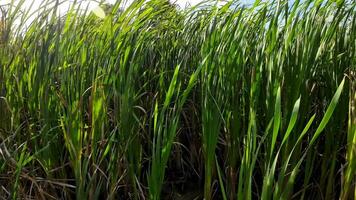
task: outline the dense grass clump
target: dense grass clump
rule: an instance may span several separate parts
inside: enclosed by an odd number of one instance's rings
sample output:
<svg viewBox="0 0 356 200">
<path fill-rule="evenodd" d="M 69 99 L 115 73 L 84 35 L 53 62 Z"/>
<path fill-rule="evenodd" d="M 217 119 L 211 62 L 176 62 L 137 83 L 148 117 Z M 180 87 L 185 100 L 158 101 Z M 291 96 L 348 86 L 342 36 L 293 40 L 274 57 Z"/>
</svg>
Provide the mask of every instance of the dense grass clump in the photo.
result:
<svg viewBox="0 0 356 200">
<path fill-rule="evenodd" d="M 237 199 L 241 200 L 264 199 L 356 199 L 356 1 L 337 0 L 257 1 L 251 5 L 242 5 L 236 0 L 219 7 L 215 1 L 208 1 L 187 9 L 181 9 L 164 0 L 136 1 L 124 9 L 122 0 L 113 5 L 103 5 L 92 13 L 75 2 L 65 15 L 57 14 L 61 1 L 45 1 L 36 13 L 21 9 L 23 1 L 1 6 L 0 48 L 0 196 L 4 199 Z"/>
</svg>

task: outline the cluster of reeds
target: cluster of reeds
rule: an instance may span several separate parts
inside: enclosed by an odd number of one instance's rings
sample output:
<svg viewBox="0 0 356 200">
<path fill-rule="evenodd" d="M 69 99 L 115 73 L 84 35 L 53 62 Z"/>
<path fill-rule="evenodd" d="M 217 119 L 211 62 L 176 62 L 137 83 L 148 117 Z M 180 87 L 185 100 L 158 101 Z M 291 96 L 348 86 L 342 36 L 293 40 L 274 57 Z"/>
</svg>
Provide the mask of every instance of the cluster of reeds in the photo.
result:
<svg viewBox="0 0 356 200">
<path fill-rule="evenodd" d="M 220 7 L 212 0 L 187 9 L 181 9 L 164 0 L 136 1 L 124 9 L 122 0 L 113 5 L 101 5 L 102 9 L 91 12 L 75 2 L 65 15 L 58 15 L 58 8 L 62 2 L 57 0 L 46 0 L 35 14 L 21 8 L 25 0 L 11 3 L 2 14 L 0 33 L 0 194 L 2 198 L 68 199 L 241 199 L 356 199 L 356 71 L 356 2 L 343 0 L 259 1 L 247 6 L 233 0 Z"/>
</svg>

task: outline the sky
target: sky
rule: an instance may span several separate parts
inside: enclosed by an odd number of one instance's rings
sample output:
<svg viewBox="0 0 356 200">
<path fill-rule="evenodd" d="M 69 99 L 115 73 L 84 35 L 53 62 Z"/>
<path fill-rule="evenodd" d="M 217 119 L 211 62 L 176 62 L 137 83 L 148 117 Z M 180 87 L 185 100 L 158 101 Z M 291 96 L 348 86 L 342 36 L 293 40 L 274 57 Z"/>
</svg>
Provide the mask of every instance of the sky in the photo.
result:
<svg viewBox="0 0 356 200">
<path fill-rule="evenodd" d="M 193 6 L 201 2 L 203 0 L 169 0 L 173 3 L 177 4 L 180 8 L 184 8 L 187 6 Z M 48 1 L 46 0 L 25 0 L 24 6 L 23 4 L 24 9 L 27 9 L 31 7 L 31 10 L 35 10 L 40 7 L 43 2 Z M 98 7 L 98 3 L 95 1 L 101 1 L 99 0 L 80 0 L 84 3 L 82 3 L 83 8 L 85 8 L 88 6 L 89 10 L 92 10 Z M 62 13 L 66 12 L 71 4 L 70 2 L 73 2 L 73 0 L 59 0 L 63 2 L 65 2 L 59 7 L 60 13 Z M 11 3 L 9 2 L 13 1 L 17 2 L 21 0 L 0 0 L 0 6 L 6 4 Z M 104 0 L 109 3 L 113 4 L 118 0 Z M 245 3 L 249 2 L 253 2 L 255 0 L 241 0 L 239 1 Z M 221 4 L 223 4 L 229 0 L 218 0 L 221 6 Z M 133 0 L 123 0 L 127 2 L 127 4 L 125 5 L 129 5 Z"/>
<path fill-rule="evenodd" d="M 179 7 L 183 8 L 189 5 L 191 5 L 192 6 L 197 4 L 203 0 L 169 0 L 172 2 L 178 5 L 179 5 Z M 34 8 L 38 8 L 43 2 L 43 0 L 25 0 L 24 7 L 27 8 L 31 7 L 31 4 L 33 4 L 32 6 L 33 10 Z M 98 6 L 98 3 L 94 2 L 96 1 L 88 0 L 83 0 L 83 5 L 85 8 L 88 4 L 89 5 L 89 9 L 93 9 Z M 70 1 L 67 1 L 60 7 L 64 10 L 66 10 L 70 4 Z M 3 5 L 8 3 L 12 1 L 10 0 L 0 0 L 0 5 Z M 112 4 L 116 2 L 116 0 L 107 0 L 105 1 Z M 134 0 L 126 0 L 128 4 Z M 14 0 L 17 1 L 19 0 Z"/>
<path fill-rule="evenodd" d="M 36 13 L 36 11 L 44 2 L 48 2 L 48 0 L 24 0 L 23 8 L 21 9 L 26 10 L 30 10 L 30 13 Z M 180 8 L 184 8 L 188 6 L 193 6 L 201 2 L 203 0 L 169 0 L 173 3 L 177 4 Z M 89 11 L 94 10 L 98 7 L 99 4 L 94 1 L 101 1 L 99 0 L 81 0 L 83 9 L 87 8 L 88 6 Z M 60 2 L 64 2 L 59 7 L 59 14 L 61 13 L 65 13 L 70 7 L 72 1 L 73 3 L 73 0 L 60 0 Z M 15 1 L 15 4 L 21 0 L 0 0 L 0 6 L 3 5 L 9 4 L 10 2 Z M 29 17 L 26 21 L 26 25 L 31 23 L 32 19 L 34 19 L 36 14 Z M 118 0 L 104 0 L 109 3 L 113 4 Z M 126 0 L 126 5 L 129 5 L 133 1 L 135 0 Z M 221 6 L 223 3 L 228 1 L 226 0 L 218 0 Z M 241 2 L 250 2 L 255 0 L 241 0 Z"/>
</svg>

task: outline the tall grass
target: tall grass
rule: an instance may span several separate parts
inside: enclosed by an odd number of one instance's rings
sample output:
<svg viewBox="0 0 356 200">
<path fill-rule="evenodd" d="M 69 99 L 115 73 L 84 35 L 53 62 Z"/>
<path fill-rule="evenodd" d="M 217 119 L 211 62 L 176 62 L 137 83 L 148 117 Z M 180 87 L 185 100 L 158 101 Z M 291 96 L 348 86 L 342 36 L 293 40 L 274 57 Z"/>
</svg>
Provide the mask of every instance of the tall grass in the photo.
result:
<svg viewBox="0 0 356 200">
<path fill-rule="evenodd" d="M 356 159 L 355 155 L 356 137 L 355 91 L 356 41 L 356 2 L 343 0 L 305 1 L 257 1 L 248 6 L 233 0 L 221 7 L 216 1 L 207 1 L 186 9 L 180 9 L 168 1 L 154 0 L 147 1 L 139 0 L 124 8 L 125 1 L 119 1 L 114 5 L 103 4 L 93 12 L 75 2 L 65 15 L 57 14 L 62 1 L 46 0 L 35 14 L 22 8 L 23 1 L 1 6 L 0 51 L 0 194 L 3 198 L 68 199 L 270 199 L 356 199 Z"/>
</svg>

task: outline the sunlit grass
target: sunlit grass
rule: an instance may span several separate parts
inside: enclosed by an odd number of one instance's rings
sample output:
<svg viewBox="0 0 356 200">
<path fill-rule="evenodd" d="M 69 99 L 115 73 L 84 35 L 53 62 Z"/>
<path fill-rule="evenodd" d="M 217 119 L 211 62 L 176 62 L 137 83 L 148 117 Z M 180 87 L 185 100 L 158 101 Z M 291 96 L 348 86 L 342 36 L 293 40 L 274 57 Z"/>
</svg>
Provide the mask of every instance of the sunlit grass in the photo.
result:
<svg viewBox="0 0 356 200">
<path fill-rule="evenodd" d="M 355 187 L 356 163 L 355 151 L 356 139 L 356 98 L 355 87 L 356 45 L 356 4 L 352 1 L 296 1 L 292 4 L 285 1 L 258 1 L 248 6 L 232 1 L 222 6 L 209 1 L 187 9 L 178 9 L 166 0 L 136 1 L 124 10 L 122 0 L 113 5 L 104 4 L 92 11 L 74 4 L 65 15 L 58 15 L 60 1 L 46 1 L 28 26 L 25 22 L 32 14 L 20 9 L 22 4 L 3 6 L 0 30 L 0 194 L 3 198 L 68 199 L 283 199 L 356 199 Z"/>
</svg>

